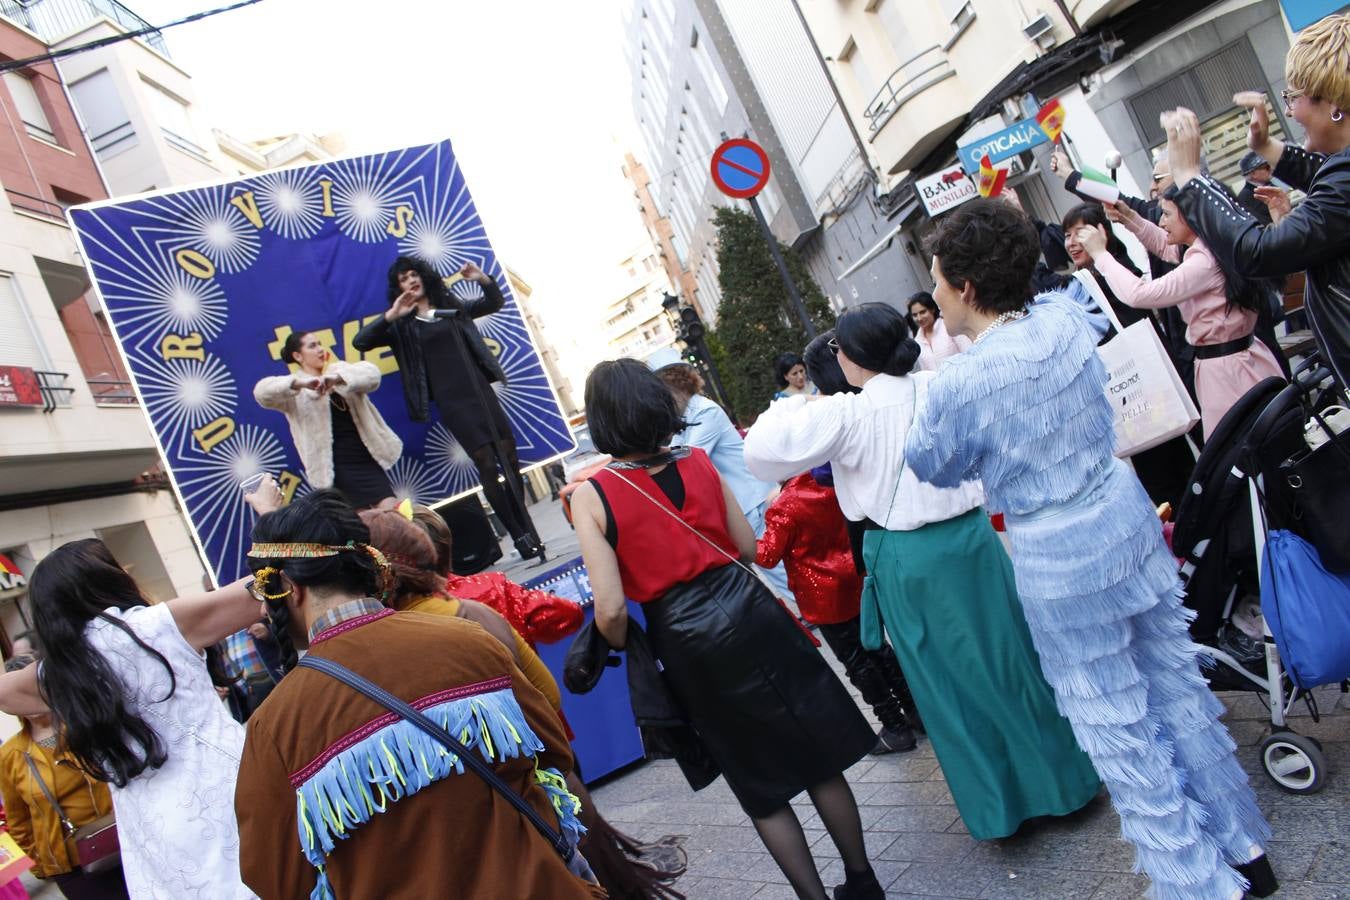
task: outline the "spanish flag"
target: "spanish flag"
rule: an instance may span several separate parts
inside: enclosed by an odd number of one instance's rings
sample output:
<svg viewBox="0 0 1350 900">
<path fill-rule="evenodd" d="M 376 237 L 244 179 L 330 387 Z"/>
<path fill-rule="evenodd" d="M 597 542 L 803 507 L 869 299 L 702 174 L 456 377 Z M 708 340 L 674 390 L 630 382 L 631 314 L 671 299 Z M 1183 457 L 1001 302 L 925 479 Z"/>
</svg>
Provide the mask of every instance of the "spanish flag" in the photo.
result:
<svg viewBox="0 0 1350 900">
<path fill-rule="evenodd" d="M 986 198 L 996 197 L 1001 193 L 1007 178 L 1008 172 L 1004 169 L 994 169 L 990 156 L 986 154 L 981 161 L 977 186 L 980 196 Z"/>
<path fill-rule="evenodd" d="M 1058 99 L 1052 99 L 1041 107 L 1036 116 L 1036 120 L 1040 128 L 1047 136 L 1051 142 L 1058 142 L 1066 121 L 1066 111 Z"/>
</svg>

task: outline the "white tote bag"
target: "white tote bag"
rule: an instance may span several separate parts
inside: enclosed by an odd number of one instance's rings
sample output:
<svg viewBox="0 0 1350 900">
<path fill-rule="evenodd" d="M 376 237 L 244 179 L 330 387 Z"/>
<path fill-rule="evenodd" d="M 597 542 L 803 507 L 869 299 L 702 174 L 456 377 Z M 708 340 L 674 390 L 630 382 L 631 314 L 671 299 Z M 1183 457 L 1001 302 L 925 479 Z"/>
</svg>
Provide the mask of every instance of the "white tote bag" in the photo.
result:
<svg viewBox="0 0 1350 900">
<path fill-rule="evenodd" d="M 1080 270 L 1073 275 L 1081 282 L 1116 329 L 1117 335 L 1097 348 L 1108 373 L 1106 393 L 1113 409 L 1116 438 L 1115 456 L 1126 458 L 1189 432 L 1200 419 L 1199 413 L 1170 359 L 1150 319 L 1141 320 L 1126 328 L 1122 325 L 1094 277 L 1088 271 Z"/>
</svg>

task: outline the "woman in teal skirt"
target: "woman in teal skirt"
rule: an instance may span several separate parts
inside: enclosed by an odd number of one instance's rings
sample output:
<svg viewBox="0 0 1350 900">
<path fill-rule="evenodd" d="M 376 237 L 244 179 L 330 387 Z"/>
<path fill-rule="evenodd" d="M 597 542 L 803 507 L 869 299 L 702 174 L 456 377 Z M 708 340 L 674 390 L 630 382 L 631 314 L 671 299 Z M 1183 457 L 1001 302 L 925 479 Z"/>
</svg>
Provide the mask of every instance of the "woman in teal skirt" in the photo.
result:
<svg viewBox="0 0 1350 900">
<path fill-rule="evenodd" d="M 977 840 L 1010 836 L 1028 818 L 1068 814 L 1094 798 L 1100 785 L 1088 757 L 1080 750 L 1045 681 L 1017 597 L 1010 563 L 982 508 L 982 489 L 976 480 L 941 489 L 920 482 L 904 464 L 905 437 L 917 411 L 923 409 L 933 372 L 910 373 L 920 352 L 899 312 L 884 304 L 866 304 L 841 314 L 831 346 L 849 383 L 861 388 L 861 393 L 782 399 L 763 412 L 745 440 L 745 460 L 757 477 L 780 480 L 830 461 L 841 508 L 847 518 L 880 525 L 865 536 L 863 555 L 868 571 L 861 610 L 864 646 L 879 647 L 883 626 L 896 650 L 934 750 L 967 829 Z"/>
</svg>

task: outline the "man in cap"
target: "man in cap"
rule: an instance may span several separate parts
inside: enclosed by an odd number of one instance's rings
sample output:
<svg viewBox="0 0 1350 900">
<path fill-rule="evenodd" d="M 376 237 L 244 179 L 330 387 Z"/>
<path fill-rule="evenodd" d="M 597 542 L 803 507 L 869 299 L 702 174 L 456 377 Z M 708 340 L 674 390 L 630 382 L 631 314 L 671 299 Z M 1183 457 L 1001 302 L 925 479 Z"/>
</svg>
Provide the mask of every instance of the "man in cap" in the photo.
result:
<svg viewBox="0 0 1350 900">
<path fill-rule="evenodd" d="M 1272 168 L 1266 160 L 1255 152 L 1248 152 L 1241 159 L 1239 165 L 1246 182 L 1237 196 L 1237 203 L 1264 225 L 1270 225 L 1272 220 L 1269 208 L 1255 193 L 1257 188 L 1270 185 L 1272 178 Z"/>
</svg>

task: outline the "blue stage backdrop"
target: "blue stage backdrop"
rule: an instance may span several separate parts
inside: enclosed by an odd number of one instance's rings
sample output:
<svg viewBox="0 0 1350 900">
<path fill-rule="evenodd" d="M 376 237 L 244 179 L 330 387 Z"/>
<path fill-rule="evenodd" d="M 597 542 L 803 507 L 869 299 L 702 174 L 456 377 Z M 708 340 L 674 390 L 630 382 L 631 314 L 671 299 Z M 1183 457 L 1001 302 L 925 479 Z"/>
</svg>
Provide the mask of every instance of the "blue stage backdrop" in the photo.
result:
<svg viewBox="0 0 1350 900">
<path fill-rule="evenodd" d="M 440 423 L 413 423 L 407 415 L 396 363 L 387 348 L 363 355 L 351 346 L 359 327 L 387 310 L 386 272 L 398 254 L 421 256 L 446 277 L 471 260 L 496 280 L 508 299 L 503 310 L 477 323 L 508 375 L 509 386 L 499 391 L 525 466 L 543 463 L 571 450 L 575 445 L 448 142 L 273 172 L 228 183 L 87 205 L 72 210 L 71 217 L 90 270 L 201 546 L 221 582 L 240 577 L 254 515 L 244 502 L 238 483 L 261 470 L 277 475 L 288 496 L 309 490 L 283 414 L 258 407 L 251 393 L 259 378 L 287 373 L 278 351 L 291 330 L 316 331 L 337 359 L 375 362 L 385 377 L 372 399 L 404 443 L 404 455 L 389 474 L 398 494 L 433 503 L 474 488 L 478 481 L 466 453 Z M 481 295 L 481 286 L 461 280 L 450 289 L 463 298 Z"/>
</svg>

